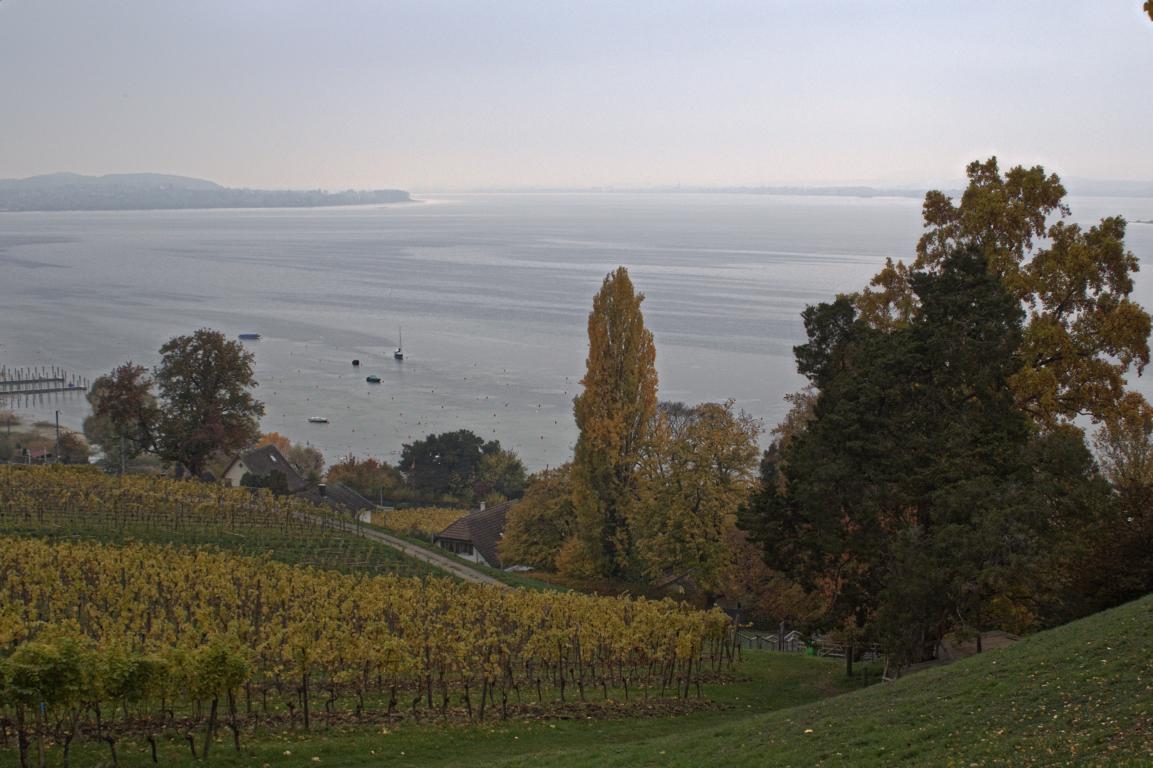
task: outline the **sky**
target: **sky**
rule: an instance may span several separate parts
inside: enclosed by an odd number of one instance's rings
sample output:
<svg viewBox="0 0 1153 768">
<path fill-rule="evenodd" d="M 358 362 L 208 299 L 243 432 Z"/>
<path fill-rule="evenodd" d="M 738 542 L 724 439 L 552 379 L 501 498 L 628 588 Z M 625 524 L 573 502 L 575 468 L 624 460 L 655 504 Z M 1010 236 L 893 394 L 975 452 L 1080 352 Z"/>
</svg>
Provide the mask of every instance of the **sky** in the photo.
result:
<svg viewBox="0 0 1153 768">
<path fill-rule="evenodd" d="M 912 187 L 961 179 L 966 162 L 996 153 L 1004 165 L 1040 163 L 1064 177 L 1153 181 L 1153 25 L 1137 0 L 460 0 L 0 0 L 0 179 L 57 172 L 173 172 L 242 187 L 455 189 L 862 184 Z"/>
</svg>

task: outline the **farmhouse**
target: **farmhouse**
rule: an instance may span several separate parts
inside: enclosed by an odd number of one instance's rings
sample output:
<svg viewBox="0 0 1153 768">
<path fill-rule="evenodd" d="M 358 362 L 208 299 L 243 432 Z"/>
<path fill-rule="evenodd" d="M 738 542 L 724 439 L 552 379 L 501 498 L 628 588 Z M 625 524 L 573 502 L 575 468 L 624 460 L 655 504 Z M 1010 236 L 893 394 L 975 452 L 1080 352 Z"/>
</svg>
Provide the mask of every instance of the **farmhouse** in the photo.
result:
<svg viewBox="0 0 1153 768">
<path fill-rule="evenodd" d="M 315 504 L 323 504 L 339 508 L 354 514 L 362 522 L 371 522 L 371 511 L 375 509 L 376 505 L 348 486 L 339 483 L 329 484 L 322 483 L 295 494 L 297 498 L 305 499 Z"/>
<path fill-rule="evenodd" d="M 458 519 L 434 537 L 434 544 L 467 560 L 497 568 L 502 568 L 497 548 L 505 527 L 507 512 L 513 502 L 506 502 L 488 507 L 482 501 L 481 506 Z"/>
<path fill-rule="evenodd" d="M 245 475 L 251 475 L 256 478 L 266 479 L 272 476 L 274 472 L 279 473 L 285 477 L 287 493 L 295 494 L 307 488 L 307 481 L 274 445 L 267 445 L 248 452 L 234 459 L 225 471 L 223 477 L 225 484 L 234 487 L 239 487 Z"/>
<path fill-rule="evenodd" d="M 248 475 L 265 482 L 275 473 L 280 473 L 286 481 L 282 492 L 319 505 L 325 505 L 351 513 L 366 523 L 375 505 L 351 488 L 339 483 L 311 485 L 274 445 L 268 445 L 248 452 L 234 459 L 223 475 L 224 484 L 235 487 L 240 486 L 244 477 Z"/>
</svg>

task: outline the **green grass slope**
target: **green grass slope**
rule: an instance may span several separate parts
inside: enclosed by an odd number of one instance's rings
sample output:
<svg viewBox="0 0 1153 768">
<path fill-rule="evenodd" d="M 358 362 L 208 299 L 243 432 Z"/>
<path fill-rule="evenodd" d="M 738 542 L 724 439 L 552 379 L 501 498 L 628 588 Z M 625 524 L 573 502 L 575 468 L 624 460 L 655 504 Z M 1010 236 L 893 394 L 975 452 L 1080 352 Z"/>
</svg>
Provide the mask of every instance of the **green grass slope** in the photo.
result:
<svg viewBox="0 0 1153 768">
<path fill-rule="evenodd" d="M 625 746 L 687 732 L 710 733 L 738 719 L 746 720 L 755 714 L 794 707 L 876 683 L 880 668 L 865 664 L 868 675 L 849 679 L 842 674 L 843 665 L 833 660 L 763 652 L 747 652 L 737 682 L 704 685 L 704 694 L 720 706 L 680 715 L 678 701 L 665 702 L 669 710 L 636 717 L 590 718 L 577 707 L 554 718 L 501 721 L 490 717 L 486 722 L 474 725 L 402 721 L 385 726 L 349 723 L 326 728 L 320 715 L 313 731 L 260 727 L 256 733 L 245 732 L 240 754 L 233 751 L 228 732 L 222 732 L 208 762 L 192 760 L 185 740 L 169 729 L 158 735 L 159 764 L 176 768 L 217 765 L 226 768 L 304 768 L 318 765 L 343 768 L 394 766 L 398 768 L 484 768 L 512 759 L 544 760 L 565 765 L 596 765 L 585 757 L 593 745 Z M 118 742 L 119 768 L 145 768 L 152 765 L 148 743 L 138 736 L 126 736 Z M 109 765 L 108 747 L 89 735 L 72 745 L 73 766 Z M 17 765 L 13 737 L 0 741 L 0 766 Z M 61 765 L 58 747 L 49 753 L 48 766 Z"/>
<path fill-rule="evenodd" d="M 1153 595 L 1124 606 L 1033 636 L 1011 647 L 912 675 L 897 681 L 796 708 L 735 720 L 731 724 L 629 743 L 592 745 L 578 750 L 533 754 L 492 763 L 501 766 L 800 766 L 976 766 L 1153 765 Z"/>
</svg>

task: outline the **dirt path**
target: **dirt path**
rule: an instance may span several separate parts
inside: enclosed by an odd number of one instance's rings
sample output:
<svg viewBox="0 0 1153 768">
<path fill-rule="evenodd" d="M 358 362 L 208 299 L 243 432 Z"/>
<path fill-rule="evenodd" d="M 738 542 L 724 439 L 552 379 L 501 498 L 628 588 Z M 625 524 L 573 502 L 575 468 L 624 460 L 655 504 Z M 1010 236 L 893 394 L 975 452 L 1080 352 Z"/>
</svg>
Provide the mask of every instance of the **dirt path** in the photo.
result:
<svg viewBox="0 0 1153 768">
<path fill-rule="evenodd" d="M 461 579 L 473 583 L 490 585 L 502 588 L 510 588 L 508 585 L 488 575 L 470 567 L 450 557 L 444 556 L 396 537 L 368 527 L 348 524 L 345 530 L 391 547 L 410 557 L 420 560 Z"/>
</svg>

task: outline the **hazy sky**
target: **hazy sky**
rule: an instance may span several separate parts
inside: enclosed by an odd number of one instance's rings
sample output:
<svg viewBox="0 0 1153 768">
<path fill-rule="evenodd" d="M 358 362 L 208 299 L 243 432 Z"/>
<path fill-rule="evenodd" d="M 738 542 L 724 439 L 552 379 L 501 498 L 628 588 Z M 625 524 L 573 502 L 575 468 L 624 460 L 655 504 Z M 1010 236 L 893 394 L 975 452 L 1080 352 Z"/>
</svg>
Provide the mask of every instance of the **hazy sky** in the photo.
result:
<svg viewBox="0 0 1153 768">
<path fill-rule="evenodd" d="M 67 170 L 88 173 L 159 171 L 206 177 L 233 186 L 327 188 L 396 186 L 420 190 L 469 187 L 801 183 L 915 183 L 959 178 L 966 161 L 996 153 L 1007 163 L 1040 162 L 1064 176 L 1153 180 L 1153 24 L 1140 10 L 1141 0 L 696 0 L 310 0 L 0 0 L 0 178 Z"/>
</svg>

